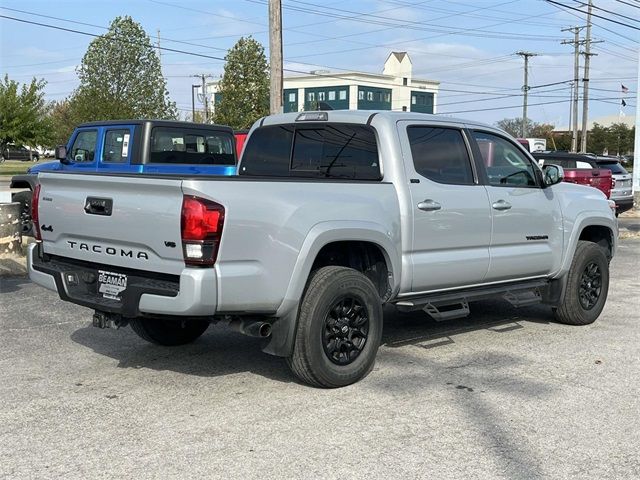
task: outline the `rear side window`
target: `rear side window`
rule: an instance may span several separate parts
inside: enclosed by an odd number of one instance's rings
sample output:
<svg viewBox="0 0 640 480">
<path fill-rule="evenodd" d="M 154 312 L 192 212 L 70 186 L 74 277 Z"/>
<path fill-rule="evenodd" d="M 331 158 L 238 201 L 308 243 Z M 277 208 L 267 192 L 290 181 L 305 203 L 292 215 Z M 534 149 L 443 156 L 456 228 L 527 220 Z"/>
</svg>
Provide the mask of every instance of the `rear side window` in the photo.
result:
<svg viewBox="0 0 640 480">
<path fill-rule="evenodd" d="M 288 176 L 314 178 L 321 177 L 366 180 L 380 180 L 381 176 L 376 138 L 372 128 L 360 125 L 335 124 L 283 125 L 258 128 L 252 135 L 243 154 L 243 161 L 240 174 L 248 175 Z"/>
<path fill-rule="evenodd" d="M 407 130 L 415 170 L 419 174 L 438 183 L 467 185 L 474 183 L 469 154 L 461 131 L 456 129 L 448 128 L 420 126 L 410 126 Z"/>
<path fill-rule="evenodd" d="M 597 162 L 599 168 L 609 169 L 610 170 L 612 174 L 617 174 L 621 175 L 628 174 L 628 172 L 620 163 L 616 162 Z"/>
<path fill-rule="evenodd" d="M 535 157 L 540 165 L 547 165 L 552 164 L 560 166 L 564 168 L 570 169 L 577 168 L 589 168 L 591 167 L 587 164 L 587 167 L 577 167 L 577 163 L 576 160 L 558 158 L 548 157 Z M 579 162 L 581 163 L 585 163 L 587 162 Z"/>
<path fill-rule="evenodd" d="M 150 163 L 175 164 L 202 164 L 235 165 L 234 146 L 234 140 L 231 134 L 227 132 L 218 132 L 205 130 L 164 127 L 156 127 L 152 129 Z"/>
<path fill-rule="evenodd" d="M 74 162 L 92 162 L 95 158 L 95 154 L 97 135 L 97 130 L 83 130 L 78 133 L 71 148 L 71 160 Z"/>
<path fill-rule="evenodd" d="M 130 137 L 130 133 L 129 129 L 117 129 L 115 130 L 109 130 L 105 133 L 105 137 L 102 157 L 104 162 L 115 163 L 121 163 L 126 162 L 129 153 Z"/>
</svg>

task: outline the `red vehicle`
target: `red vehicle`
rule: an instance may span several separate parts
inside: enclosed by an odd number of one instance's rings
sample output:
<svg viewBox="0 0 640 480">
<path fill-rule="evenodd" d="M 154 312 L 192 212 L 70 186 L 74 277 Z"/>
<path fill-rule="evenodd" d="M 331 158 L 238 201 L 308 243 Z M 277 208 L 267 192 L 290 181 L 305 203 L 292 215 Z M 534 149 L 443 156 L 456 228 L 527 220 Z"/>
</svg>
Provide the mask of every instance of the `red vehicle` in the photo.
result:
<svg viewBox="0 0 640 480">
<path fill-rule="evenodd" d="M 248 132 L 247 130 L 243 130 L 241 131 L 234 131 L 234 134 L 236 142 L 236 151 L 238 159 L 240 158 L 244 144 L 246 140 Z"/>
<path fill-rule="evenodd" d="M 611 191 L 615 184 L 611 171 L 605 168 L 593 168 L 595 156 L 583 154 L 575 154 L 563 152 L 548 152 L 546 153 L 534 153 L 533 156 L 539 162 L 550 164 L 555 164 L 563 167 L 565 176 L 564 181 L 579 184 L 591 186 L 600 190 L 605 194 L 608 199 L 611 195 Z"/>
</svg>

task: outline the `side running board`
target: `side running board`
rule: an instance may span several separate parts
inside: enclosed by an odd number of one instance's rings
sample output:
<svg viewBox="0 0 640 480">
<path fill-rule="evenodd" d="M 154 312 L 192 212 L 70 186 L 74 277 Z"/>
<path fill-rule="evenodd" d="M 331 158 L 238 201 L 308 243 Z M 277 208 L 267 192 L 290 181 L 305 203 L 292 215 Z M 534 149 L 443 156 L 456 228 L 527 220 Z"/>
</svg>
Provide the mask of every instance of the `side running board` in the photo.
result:
<svg viewBox="0 0 640 480">
<path fill-rule="evenodd" d="M 467 316 L 469 312 L 468 302 L 481 299 L 502 297 L 516 307 L 520 307 L 541 302 L 545 291 L 549 284 L 548 280 L 532 280 L 528 281 L 508 284 L 494 285 L 484 287 L 436 293 L 413 297 L 409 296 L 399 299 L 395 304 L 400 311 L 408 311 L 423 310 L 437 320 L 445 320 Z"/>
</svg>

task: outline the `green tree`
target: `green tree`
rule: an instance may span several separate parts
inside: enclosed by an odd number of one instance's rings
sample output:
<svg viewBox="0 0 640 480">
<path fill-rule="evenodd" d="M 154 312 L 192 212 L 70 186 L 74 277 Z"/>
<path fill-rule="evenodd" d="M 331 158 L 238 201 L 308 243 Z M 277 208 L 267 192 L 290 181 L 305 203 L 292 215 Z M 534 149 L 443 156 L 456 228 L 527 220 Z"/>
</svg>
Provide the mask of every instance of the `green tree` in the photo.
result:
<svg viewBox="0 0 640 480">
<path fill-rule="evenodd" d="M 571 147 L 571 134 L 563 133 L 553 137 L 555 144 L 555 149 L 561 151 L 569 151 Z M 547 145 L 548 150 L 553 150 L 553 145 Z"/>
<path fill-rule="evenodd" d="M 81 83 L 70 99 L 73 108 L 81 121 L 132 118 L 177 118 L 176 104 L 170 101 L 165 80 L 162 74 L 160 62 L 147 34 L 142 27 L 129 16 L 115 18 L 110 24 L 109 31 L 91 42 L 77 71 Z"/>
<path fill-rule="evenodd" d="M 609 154 L 623 155 L 633 150 L 634 139 L 632 135 L 635 133 L 633 129 L 630 129 L 625 123 L 614 123 L 609 127 L 610 137 L 610 142 L 608 146 Z"/>
<path fill-rule="evenodd" d="M 63 100 L 52 102 L 49 106 L 47 115 L 52 126 L 52 133 L 53 143 L 56 145 L 66 144 L 75 127 L 82 121 L 79 117 L 77 109 L 71 98 L 68 98 Z"/>
<path fill-rule="evenodd" d="M 592 153 L 601 154 L 607 149 L 610 142 L 610 133 L 609 128 L 601 125 L 596 122 L 588 133 L 587 138 L 587 151 Z"/>
<path fill-rule="evenodd" d="M 8 144 L 14 144 L 18 146 L 32 146 L 40 145 L 49 146 L 52 140 L 51 133 L 51 124 L 46 114 L 46 104 L 43 91 L 46 81 L 33 78 L 30 83 L 21 85 L 6 75 L 0 83 L 0 151 L 3 151 Z"/>
<path fill-rule="evenodd" d="M 227 53 L 224 72 L 218 85 L 221 100 L 215 107 L 215 114 L 214 119 L 216 123 L 228 125 L 236 129 L 247 129 L 259 118 L 269 114 L 269 81 L 268 66 L 263 46 L 251 37 L 246 38 L 242 37 Z"/>
<path fill-rule="evenodd" d="M 550 141 L 555 125 L 535 122 L 528 118 L 526 123 L 527 137 L 530 138 L 545 138 Z M 496 126 L 500 128 L 516 138 L 522 137 L 522 117 L 519 118 L 507 118 L 496 122 Z"/>
</svg>

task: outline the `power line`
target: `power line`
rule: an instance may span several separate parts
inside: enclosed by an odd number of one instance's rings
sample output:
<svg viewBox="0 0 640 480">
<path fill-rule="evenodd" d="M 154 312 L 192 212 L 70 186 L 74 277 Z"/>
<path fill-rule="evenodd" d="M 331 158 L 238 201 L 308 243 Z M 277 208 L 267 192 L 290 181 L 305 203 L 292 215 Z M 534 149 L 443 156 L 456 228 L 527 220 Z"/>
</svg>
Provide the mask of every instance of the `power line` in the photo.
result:
<svg viewBox="0 0 640 480">
<path fill-rule="evenodd" d="M 604 8 L 596 6 L 597 5 L 592 5 L 592 8 L 620 17 L 639 23 L 640 23 L 640 20 L 634 19 L 636 18 L 631 17 L 608 10 Z M 576 0 L 572 0 L 576 3 L 578 3 L 583 6 L 587 6 L 588 5 L 581 1 Z"/>
<path fill-rule="evenodd" d="M 592 13 L 592 15 L 598 18 L 629 28 L 640 31 L 640 27 L 635 26 L 605 17 Z M 584 14 L 585 12 L 577 8 L 560 3 L 553 0 L 545 0 L 546 2 L 572 10 L 579 12 Z"/>
</svg>

